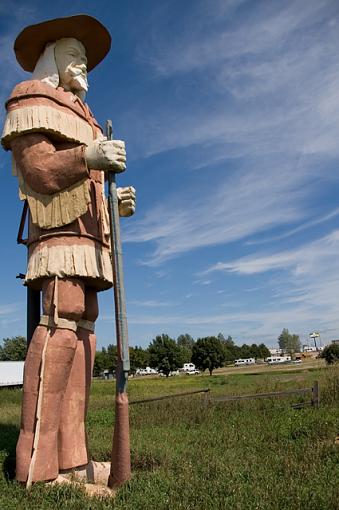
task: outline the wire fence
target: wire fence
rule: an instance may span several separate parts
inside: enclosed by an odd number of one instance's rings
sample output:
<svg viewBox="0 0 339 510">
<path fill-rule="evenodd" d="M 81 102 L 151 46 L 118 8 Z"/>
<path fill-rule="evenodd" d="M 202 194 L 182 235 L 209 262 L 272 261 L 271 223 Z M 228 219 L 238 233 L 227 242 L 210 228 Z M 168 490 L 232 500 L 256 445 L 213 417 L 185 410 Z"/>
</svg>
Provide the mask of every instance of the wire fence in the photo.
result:
<svg viewBox="0 0 339 510">
<path fill-rule="evenodd" d="M 299 388 L 282 391 L 278 391 L 262 393 L 251 394 L 243 395 L 233 395 L 217 397 L 212 398 L 211 402 L 217 403 L 233 401 L 247 400 L 251 400 L 261 398 L 270 398 L 275 397 L 279 398 L 284 397 L 288 397 L 292 395 L 296 395 L 311 394 L 311 400 L 309 401 L 292 404 L 292 407 L 297 408 L 303 407 L 309 405 L 316 407 L 318 407 L 320 403 L 320 399 L 319 382 L 315 381 L 312 387 L 304 388 Z"/>
<path fill-rule="evenodd" d="M 292 404 L 292 408 L 299 408 L 310 405 L 314 407 L 319 407 L 320 401 L 320 393 L 319 382 L 315 381 L 312 387 L 291 389 L 289 390 L 260 393 L 240 395 L 211 396 L 209 388 L 200 389 L 191 391 L 158 396 L 129 401 L 130 405 L 134 405 L 159 401 L 204 393 L 207 398 L 209 404 L 217 403 L 221 403 L 235 401 L 250 400 L 262 398 L 279 398 L 288 397 L 292 395 L 299 395 L 310 394 L 312 400 Z"/>
</svg>

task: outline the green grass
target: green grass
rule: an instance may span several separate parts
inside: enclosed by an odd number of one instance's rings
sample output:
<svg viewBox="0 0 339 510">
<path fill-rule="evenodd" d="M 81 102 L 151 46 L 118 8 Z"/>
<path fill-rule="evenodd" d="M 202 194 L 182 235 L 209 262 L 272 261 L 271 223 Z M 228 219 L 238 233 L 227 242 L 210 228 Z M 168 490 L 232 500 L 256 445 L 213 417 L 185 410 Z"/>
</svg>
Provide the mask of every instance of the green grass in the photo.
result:
<svg viewBox="0 0 339 510">
<path fill-rule="evenodd" d="M 129 382 L 130 398 L 134 399 L 210 387 L 212 395 L 226 395 L 264 392 L 311 386 L 315 378 L 320 381 L 322 403 L 319 409 L 308 408 L 293 410 L 290 403 L 300 401 L 300 397 L 233 402 L 210 406 L 201 395 L 132 406 L 130 412 L 133 479 L 118 492 L 115 499 L 88 499 L 81 490 L 70 487 L 47 487 L 42 484 L 35 484 L 29 493 L 10 478 L 14 471 L 14 455 L 19 425 L 21 392 L 17 390 L 0 390 L 0 461 L 3 467 L 0 474 L 0 509 L 76 509 L 160 509 L 245 509 L 327 510 L 339 508 L 339 446 L 334 446 L 334 438 L 339 432 L 339 400 L 338 369 L 318 369 L 314 370 L 275 371 L 258 374 L 247 374 L 187 376 L 164 379 L 153 378 L 133 379 Z M 88 420 L 89 439 L 92 457 L 97 460 L 107 460 L 110 455 L 112 431 L 114 382 L 94 381 Z"/>
</svg>

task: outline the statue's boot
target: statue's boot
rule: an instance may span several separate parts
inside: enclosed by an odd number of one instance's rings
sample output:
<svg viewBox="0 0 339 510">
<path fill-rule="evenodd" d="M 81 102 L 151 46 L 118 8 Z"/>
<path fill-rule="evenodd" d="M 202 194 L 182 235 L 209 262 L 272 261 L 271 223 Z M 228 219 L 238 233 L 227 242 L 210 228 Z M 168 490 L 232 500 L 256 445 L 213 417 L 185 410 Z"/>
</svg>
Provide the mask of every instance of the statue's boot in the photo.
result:
<svg viewBox="0 0 339 510">
<path fill-rule="evenodd" d="M 59 466 L 60 472 L 71 471 L 79 466 L 87 465 L 89 461 L 88 446 L 85 425 L 95 353 L 96 339 L 92 329 L 94 329 L 94 324 L 88 321 L 80 321 L 77 333 L 77 338 L 76 350 L 66 390 L 62 404 L 58 441 L 59 461 Z"/>
<path fill-rule="evenodd" d="M 77 337 L 75 332 L 70 329 L 64 329 L 39 325 L 35 331 L 29 347 L 25 363 L 22 407 L 21 428 L 17 447 L 16 470 L 16 477 L 19 482 L 30 482 L 55 479 L 59 472 L 58 447 L 58 435 L 63 398 L 67 385 L 77 344 Z"/>
<path fill-rule="evenodd" d="M 71 482 L 73 480 L 83 482 L 93 483 L 107 486 L 108 478 L 110 474 L 111 462 L 105 462 L 89 461 L 86 465 L 75 468 L 71 470 L 63 471 L 59 474 Z"/>
<path fill-rule="evenodd" d="M 59 474 L 57 478 L 51 482 L 49 482 L 52 486 L 61 484 L 72 485 L 80 488 L 85 490 L 87 496 L 92 497 L 111 497 L 109 498 L 115 497 L 116 491 L 111 489 L 103 484 L 99 482 L 97 484 L 93 483 L 86 483 L 84 480 L 86 479 L 79 479 L 70 477 L 70 475 Z"/>
</svg>

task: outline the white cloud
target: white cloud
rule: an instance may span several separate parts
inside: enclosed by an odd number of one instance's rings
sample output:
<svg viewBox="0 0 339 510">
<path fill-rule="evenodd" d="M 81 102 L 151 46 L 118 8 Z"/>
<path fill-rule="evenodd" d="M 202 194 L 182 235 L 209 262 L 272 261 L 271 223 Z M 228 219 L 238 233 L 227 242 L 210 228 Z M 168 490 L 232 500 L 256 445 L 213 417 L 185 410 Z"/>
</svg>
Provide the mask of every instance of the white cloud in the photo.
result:
<svg viewBox="0 0 339 510">
<path fill-rule="evenodd" d="M 202 1 L 193 13 L 200 20 L 196 29 L 169 35 L 160 22 L 156 34 L 152 33 L 152 47 L 142 55 L 156 73 L 157 80 L 176 80 L 174 88 L 182 93 L 183 100 L 174 99 L 161 107 L 133 113 L 135 131 L 146 155 L 179 148 L 189 148 L 191 161 L 183 169 L 183 178 L 187 183 L 195 179 L 186 170 L 193 167 L 210 174 L 210 186 L 200 191 L 179 187 L 176 195 L 160 197 L 159 202 L 150 206 L 144 217 L 127 227 L 126 240 L 130 242 L 152 242 L 150 255 L 144 263 L 154 265 L 193 249 L 238 241 L 283 225 L 302 222 L 293 232 L 315 226 L 319 220 L 308 220 L 313 215 L 309 204 L 318 188 L 338 179 L 330 166 L 339 159 L 338 133 L 339 129 L 339 60 L 337 56 L 339 33 L 334 20 L 338 10 L 333 2 L 312 0 L 301 5 L 297 2 L 264 3 L 246 15 L 236 16 L 236 3 L 230 2 L 222 9 L 223 2 L 214 2 L 220 17 L 206 13 L 206 18 L 199 17 L 207 6 Z M 184 76 L 190 76 L 191 82 L 201 87 L 199 103 L 191 101 L 191 93 Z M 229 171 L 229 158 L 238 158 L 236 175 Z M 219 172 L 213 172 L 213 164 L 217 165 Z M 232 11 L 232 22 L 227 21 Z"/>
<path fill-rule="evenodd" d="M 10 316 L 16 313 L 20 307 L 21 303 L 10 303 L 12 304 L 8 304 L 0 305 L 0 317 L 1 319 L 10 318 Z"/>
<path fill-rule="evenodd" d="M 325 215 L 304 223 L 279 235 L 271 236 L 267 238 L 261 239 L 250 240 L 245 243 L 248 245 L 253 245 L 271 243 L 275 241 L 279 241 L 285 239 L 305 230 L 318 225 L 326 222 L 338 216 L 339 214 L 339 208 L 335 208 L 335 209 Z"/>
<path fill-rule="evenodd" d="M 128 242 L 140 242 L 153 241 L 156 245 L 154 252 L 145 263 L 152 265 L 156 265 L 176 255 L 201 247 L 233 242 L 273 227 L 302 219 L 305 212 L 301 209 L 302 200 L 308 190 L 304 182 L 314 171 L 305 165 L 299 172 L 291 172 L 290 163 L 279 160 L 279 171 L 272 180 L 272 167 L 265 168 L 264 162 L 257 162 L 255 166 L 241 170 L 235 175 L 224 176 L 219 185 L 199 193 L 192 194 L 188 202 L 187 197 L 187 190 L 179 191 L 176 196 L 168 196 L 164 204 L 156 206 L 147 213 L 145 217 L 126 227 L 124 240 Z"/>
<path fill-rule="evenodd" d="M 263 288 L 257 293 L 261 298 L 265 292 L 267 299 L 264 312 L 260 304 L 256 305 L 254 311 L 239 312 L 243 319 L 242 335 L 249 337 L 250 323 L 252 319 L 255 323 L 252 329 L 253 335 L 257 338 L 270 332 L 277 331 L 292 324 L 300 335 L 305 335 L 305 332 L 315 329 L 321 330 L 325 338 L 331 339 L 335 330 L 339 333 L 338 299 L 339 291 L 339 260 L 338 256 L 339 246 L 339 230 L 334 230 L 331 234 L 293 249 L 272 253 L 258 253 L 227 262 L 220 262 L 207 269 L 204 273 L 209 274 L 216 272 L 233 273 L 240 276 L 248 277 L 266 273 L 276 275 L 270 279 L 266 278 Z"/>
<path fill-rule="evenodd" d="M 29 75 L 22 70 L 16 60 L 13 48 L 14 42 L 20 31 L 31 22 L 34 23 L 34 7 L 21 4 L 14 5 L 8 1 L 6 6 L 4 3 L 0 5 L 0 15 L 11 15 L 10 20 L 6 27 L 6 30 L 0 36 L 0 73 L 1 77 L 0 88 L 0 101 L 2 105 L 10 94 L 12 89 L 17 83 L 26 79 Z M 4 113 L 3 108 L 0 115 L 0 122 L 2 122 Z"/>
<path fill-rule="evenodd" d="M 210 280 L 203 279 L 199 279 L 192 282 L 195 284 L 203 285 L 207 286 L 205 285 L 209 285 L 213 282 Z"/>
<path fill-rule="evenodd" d="M 128 305 L 132 305 L 137 306 L 154 308 L 152 307 L 165 307 L 173 305 L 171 304 L 173 303 L 153 300 L 129 300 L 128 303 Z"/>
<path fill-rule="evenodd" d="M 13 303 L 0 305 L 0 325 L 5 329 L 12 324 L 17 323 L 25 323 L 25 316 L 23 316 L 22 311 L 24 308 L 24 303 L 19 302 L 17 303 Z"/>
<path fill-rule="evenodd" d="M 143 61 L 153 66 L 160 75 L 172 75 L 178 73 L 188 73 L 194 70 L 216 65 L 230 59 L 239 58 L 243 56 L 261 54 L 269 49 L 288 42 L 289 38 L 298 30 L 304 29 L 322 21 L 328 16 L 328 9 L 330 2 L 317 0 L 303 2 L 302 9 L 299 2 L 289 2 L 270 4 L 264 3 L 260 6 L 256 6 L 249 15 L 242 13 L 241 17 L 233 16 L 231 25 L 226 18 L 230 15 L 229 9 L 234 10 L 236 2 L 228 3 L 223 13 L 224 23 L 220 25 L 220 2 L 209 2 L 208 9 L 201 2 L 196 9 L 194 20 L 200 17 L 200 23 L 175 38 L 166 31 L 158 32 L 152 34 L 152 47 L 146 51 L 140 47 L 139 54 Z M 211 31 L 211 14 L 216 29 Z M 238 2 L 237 8 L 242 5 Z M 225 27 L 220 31 L 220 26 Z"/>
<path fill-rule="evenodd" d="M 234 272 L 240 274 L 252 274 L 261 273 L 274 270 L 292 270 L 295 275 L 302 275 L 306 273 L 309 275 L 315 275 L 323 272 L 325 267 L 333 271 L 333 263 L 339 266 L 339 262 L 336 263 L 339 245 L 339 230 L 335 230 L 329 235 L 298 248 L 273 254 L 265 255 L 256 254 L 240 258 L 234 261 L 224 263 L 220 262 L 207 269 L 203 274 L 209 274 L 216 271 Z"/>
</svg>

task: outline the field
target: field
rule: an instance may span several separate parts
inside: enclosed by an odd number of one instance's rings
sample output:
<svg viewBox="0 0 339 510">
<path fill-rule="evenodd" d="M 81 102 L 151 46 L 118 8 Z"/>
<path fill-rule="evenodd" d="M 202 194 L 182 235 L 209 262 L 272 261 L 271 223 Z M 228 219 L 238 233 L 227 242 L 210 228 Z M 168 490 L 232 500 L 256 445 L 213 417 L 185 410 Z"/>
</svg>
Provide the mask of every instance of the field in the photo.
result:
<svg viewBox="0 0 339 510">
<path fill-rule="evenodd" d="M 133 478 L 113 499 L 88 499 L 80 489 L 67 486 L 51 487 L 36 483 L 29 493 L 13 480 L 15 447 L 18 434 L 21 390 L 0 390 L 0 510 L 47 509 L 95 510 L 112 508 L 124 510 L 163 509 L 229 509 L 322 510 L 339 509 L 339 446 L 333 443 L 339 432 L 339 368 L 325 368 L 318 362 L 311 363 L 286 367 L 252 367 L 221 369 L 211 377 L 207 375 L 173 377 L 168 379 L 146 378 L 132 379 L 129 384 L 130 398 L 135 399 L 209 387 L 213 396 L 266 392 L 311 386 L 315 379 L 320 381 L 321 403 L 319 409 L 308 407 L 298 410 L 291 408 L 291 404 L 302 400 L 297 396 L 284 398 L 210 404 L 200 395 L 131 406 L 131 438 Z M 114 383 L 110 381 L 93 381 L 88 427 L 92 458 L 106 461 L 110 455 L 112 431 Z"/>
</svg>

